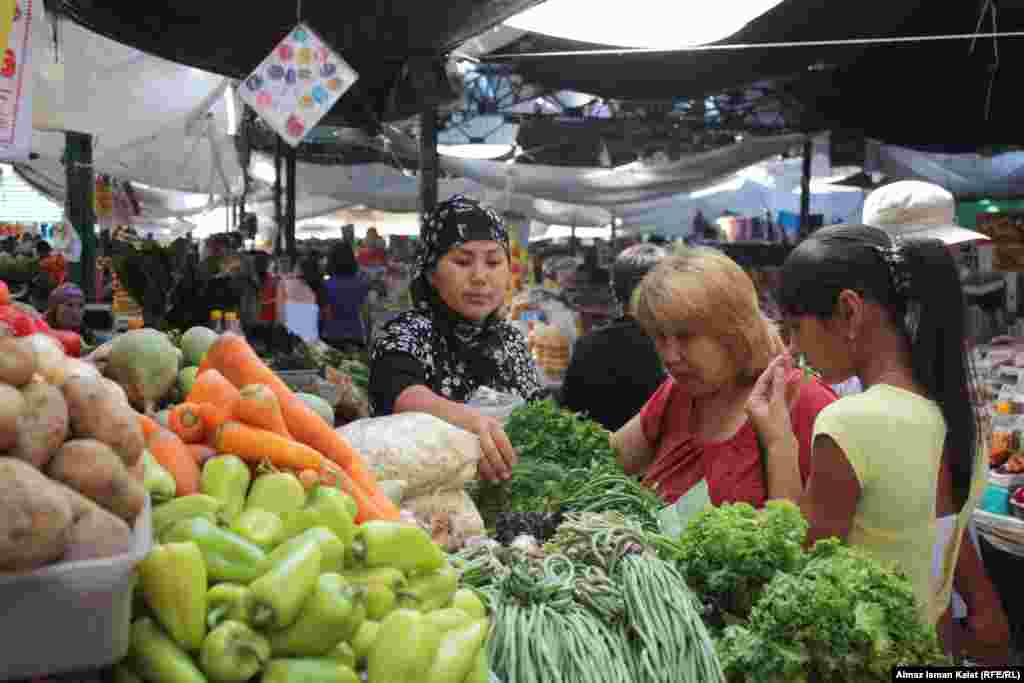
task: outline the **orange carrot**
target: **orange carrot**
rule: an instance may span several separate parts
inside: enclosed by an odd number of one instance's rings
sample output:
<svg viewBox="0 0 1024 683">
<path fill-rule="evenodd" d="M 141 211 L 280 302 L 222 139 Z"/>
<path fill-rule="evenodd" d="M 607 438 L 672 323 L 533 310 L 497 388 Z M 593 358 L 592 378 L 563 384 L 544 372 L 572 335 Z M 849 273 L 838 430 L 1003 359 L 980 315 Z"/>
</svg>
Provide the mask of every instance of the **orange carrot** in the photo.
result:
<svg viewBox="0 0 1024 683">
<path fill-rule="evenodd" d="M 185 402 L 194 404 L 209 403 L 227 410 L 229 414 L 233 412 L 233 408 L 239 397 L 239 391 L 233 383 L 217 370 L 205 370 L 201 369 Z"/>
<path fill-rule="evenodd" d="M 264 384 L 277 396 L 288 430 L 296 440 L 310 447 L 341 467 L 351 480 L 354 488 L 362 489 L 366 495 L 357 498 L 362 519 L 380 519 L 399 520 L 399 510 L 377 485 L 376 478 L 364 460 L 347 441 L 297 397 L 277 375 L 263 362 L 244 338 L 235 334 L 227 333 L 221 335 L 209 350 L 200 367 L 200 378 L 211 369 L 217 370 L 236 386 L 242 387 L 252 384 Z"/>
<path fill-rule="evenodd" d="M 198 404 L 199 414 L 203 424 L 204 430 L 207 440 L 212 440 L 220 426 L 232 419 L 232 414 L 230 408 L 210 403 L 205 402 Z"/>
<path fill-rule="evenodd" d="M 205 435 L 205 428 L 200 413 L 200 405 L 186 402 L 175 406 L 170 410 L 168 420 L 170 429 L 176 434 L 187 444 L 201 443 Z"/>
<path fill-rule="evenodd" d="M 292 439 L 284 420 L 277 397 L 267 386 L 258 384 L 244 386 L 240 391 L 238 400 L 235 405 L 234 415 L 236 419 L 246 424 L 273 432 L 288 439 Z"/>
<path fill-rule="evenodd" d="M 248 462 L 268 460 L 276 467 L 298 469 L 319 469 L 323 458 L 320 454 L 307 446 L 264 429 L 250 426 L 239 422 L 229 421 L 220 427 L 214 438 L 214 448 L 220 453 L 231 453 Z"/>
<path fill-rule="evenodd" d="M 210 446 L 203 444 L 187 444 L 187 449 L 200 468 L 202 468 L 206 461 L 211 458 L 216 456 L 217 452 Z"/>
<path fill-rule="evenodd" d="M 165 430 L 165 428 L 152 418 L 146 415 L 137 413 L 137 419 L 143 433 L 144 439 L 148 441 L 151 436 Z"/>
<path fill-rule="evenodd" d="M 177 486 L 176 495 L 180 497 L 198 493 L 200 481 L 200 468 L 186 446 L 176 434 L 167 430 L 162 430 L 151 437 L 147 443 L 147 447 L 155 460 L 167 470 L 175 480 Z"/>
<path fill-rule="evenodd" d="M 308 468 L 302 470 L 298 473 L 298 477 L 304 488 L 308 491 L 310 490 L 320 483 L 320 472 L 316 469 Z"/>
</svg>

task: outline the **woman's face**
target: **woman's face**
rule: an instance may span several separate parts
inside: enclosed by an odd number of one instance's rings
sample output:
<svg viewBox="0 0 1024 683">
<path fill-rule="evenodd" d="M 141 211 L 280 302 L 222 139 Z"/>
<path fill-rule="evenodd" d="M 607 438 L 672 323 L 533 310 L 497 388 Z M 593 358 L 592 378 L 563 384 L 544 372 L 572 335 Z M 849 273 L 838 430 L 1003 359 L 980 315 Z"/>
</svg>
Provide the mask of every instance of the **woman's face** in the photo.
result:
<svg viewBox="0 0 1024 683">
<path fill-rule="evenodd" d="M 84 313 L 84 300 L 76 297 L 58 305 L 55 315 L 56 322 L 59 329 L 68 330 L 78 330 L 81 326 Z"/>
<path fill-rule="evenodd" d="M 657 351 L 663 363 L 671 376 L 689 394 L 696 396 L 712 394 L 736 380 L 738 372 L 733 359 L 725 346 L 716 338 L 705 335 L 665 335 L 657 334 L 653 340 Z"/>
<path fill-rule="evenodd" d="M 841 327 L 834 318 L 823 319 L 813 315 L 787 316 L 786 323 L 790 351 L 794 356 L 803 353 L 811 367 L 821 373 L 823 382 L 830 384 L 837 384 L 845 381 L 855 374 L 850 352 L 850 345 L 845 339 Z"/>
<path fill-rule="evenodd" d="M 469 241 L 452 249 L 441 258 L 435 271 L 431 276 L 431 282 L 446 305 L 469 320 L 482 321 L 502 305 L 509 284 L 510 270 L 507 256 L 501 244 L 495 241 Z"/>
</svg>

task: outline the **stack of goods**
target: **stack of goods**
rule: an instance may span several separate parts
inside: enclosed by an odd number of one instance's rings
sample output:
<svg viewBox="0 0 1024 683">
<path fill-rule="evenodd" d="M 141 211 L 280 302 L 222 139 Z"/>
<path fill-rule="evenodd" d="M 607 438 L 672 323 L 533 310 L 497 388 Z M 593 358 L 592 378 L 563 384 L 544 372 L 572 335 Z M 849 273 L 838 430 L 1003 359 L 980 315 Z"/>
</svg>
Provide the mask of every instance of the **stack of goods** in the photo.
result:
<svg viewBox="0 0 1024 683">
<path fill-rule="evenodd" d="M 266 473 L 251 480 L 248 466 L 236 455 L 219 455 L 206 462 L 202 471 L 201 492 L 163 504 L 154 510 L 154 530 L 160 543 L 139 566 L 139 580 L 129 655 L 117 665 L 116 680 L 239 683 L 257 678 L 263 683 L 307 681 L 358 683 L 362 672 L 369 683 L 393 683 L 411 680 L 487 683 L 489 676 L 485 650 L 491 626 L 484 603 L 469 590 L 459 590 L 459 575 L 423 529 L 392 520 L 356 522 L 362 513 L 355 499 L 333 487 L 316 484 L 307 492 L 293 473 Z"/>
<path fill-rule="evenodd" d="M 571 358 L 571 341 L 557 326 L 538 322 L 528 336 L 528 345 L 538 367 L 546 379 L 556 380 L 562 377 L 567 369 Z"/>
<path fill-rule="evenodd" d="M 803 550 L 808 526 L 797 507 L 789 502 L 770 501 L 761 512 L 744 503 L 710 508 L 693 518 L 676 541 L 664 537 L 658 542 L 662 558 L 674 560 L 679 571 L 703 603 L 705 621 L 716 638 L 717 652 L 728 683 L 801 680 L 818 681 L 889 681 L 894 665 L 941 666 L 949 663 L 941 651 L 934 629 L 920 622 L 911 584 L 905 577 L 864 554 L 833 539 L 819 541 L 808 551 Z"/>
<path fill-rule="evenodd" d="M 124 392 L 118 385 L 100 376 L 94 366 L 66 356 L 58 344 L 49 337 L 39 334 L 26 337 L 0 337 L 0 453 L 0 488 L 5 492 L 0 498 L 0 571 L 31 571 L 54 563 L 113 557 L 129 552 L 133 545 L 132 526 L 146 504 L 143 436 Z"/>
<path fill-rule="evenodd" d="M 141 317 L 143 313 L 141 306 L 128 292 L 121 283 L 110 257 L 104 257 L 98 261 L 98 266 L 106 269 L 110 272 L 112 285 L 112 313 L 119 318 L 134 318 Z"/>
</svg>

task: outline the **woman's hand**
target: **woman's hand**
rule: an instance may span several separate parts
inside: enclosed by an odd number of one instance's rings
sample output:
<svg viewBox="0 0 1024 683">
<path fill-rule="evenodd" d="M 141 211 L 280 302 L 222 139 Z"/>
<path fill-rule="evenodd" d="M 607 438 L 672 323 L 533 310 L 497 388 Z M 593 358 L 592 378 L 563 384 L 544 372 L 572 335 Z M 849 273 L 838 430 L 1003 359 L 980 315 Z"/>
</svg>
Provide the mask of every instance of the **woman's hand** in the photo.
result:
<svg viewBox="0 0 1024 683">
<path fill-rule="evenodd" d="M 511 477 L 511 468 L 517 463 L 518 457 L 506 434 L 500 421 L 492 417 L 481 415 L 476 422 L 474 431 L 480 439 L 482 456 L 478 466 L 480 477 L 487 481 L 495 482 L 507 480 Z"/>
<path fill-rule="evenodd" d="M 786 376 L 792 368 L 792 358 L 787 354 L 783 354 L 773 360 L 758 379 L 747 401 L 746 410 L 762 442 L 766 444 L 792 435 L 793 431 L 790 418 L 791 398 L 787 389 Z"/>
</svg>

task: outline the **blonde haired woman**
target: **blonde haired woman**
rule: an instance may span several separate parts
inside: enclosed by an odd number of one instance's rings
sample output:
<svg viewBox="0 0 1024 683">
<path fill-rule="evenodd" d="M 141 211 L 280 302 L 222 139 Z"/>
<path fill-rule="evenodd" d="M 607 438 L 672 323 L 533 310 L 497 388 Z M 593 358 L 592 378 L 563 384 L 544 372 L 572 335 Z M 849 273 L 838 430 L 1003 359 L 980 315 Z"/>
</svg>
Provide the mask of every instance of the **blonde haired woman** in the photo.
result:
<svg viewBox="0 0 1024 683">
<path fill-rule="evenodd" d="M 612 443 L 626 472 L 644 475 L 644 482 L 671 504 L 704 480 L 712 504 L 744 502 L 761 507 L 766 497 L 763 459 L 757 433 L 748 418 L 746 405 L 758 377 L 785 348 L 776 328 L 761 312 L 753 283 L 741 267 L 721 252 L 704 248 L 686 250 L 661 262 L 642 280 L 633 298 L 634 314 L 653 342 L 670 375 L 638 414 L 612 436 Z M 822 383 L 795 370 L 786 378 L 792 408 L 789 414 L 800 444 L 800 466 L 804 478 L 809 474 L 813 423 L 818 413 L 835 399 L 834 393 Z"/>
</svg>

